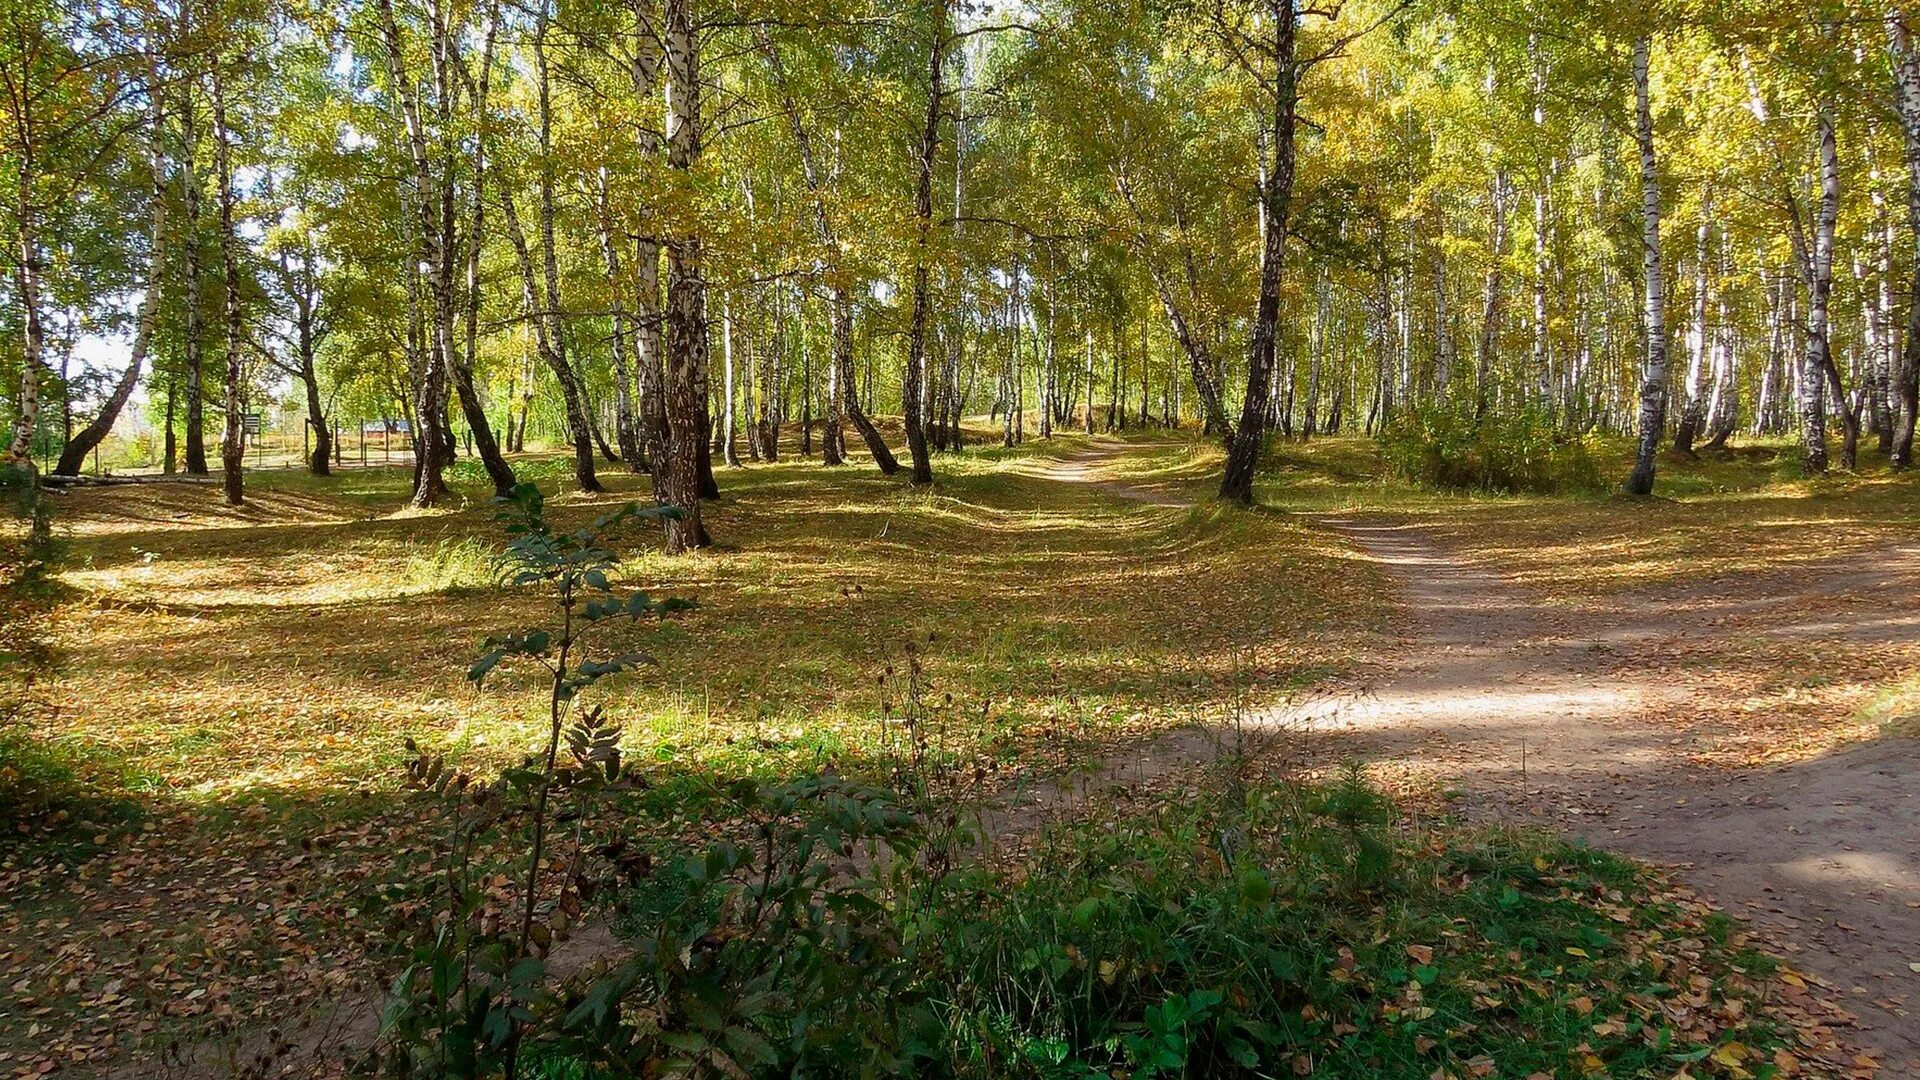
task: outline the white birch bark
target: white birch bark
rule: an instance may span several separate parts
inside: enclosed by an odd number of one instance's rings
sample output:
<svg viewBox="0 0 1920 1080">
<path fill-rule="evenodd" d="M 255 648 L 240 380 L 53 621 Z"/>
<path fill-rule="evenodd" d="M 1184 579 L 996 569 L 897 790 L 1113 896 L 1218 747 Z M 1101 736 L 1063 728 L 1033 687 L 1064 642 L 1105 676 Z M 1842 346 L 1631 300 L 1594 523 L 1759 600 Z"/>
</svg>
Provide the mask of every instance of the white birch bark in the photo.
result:
<svg viewBox="0 0 1920 1080">
<path fill-rule="evenodd" d="M 1651 37 L 1642 35 L 1634 44 L 1633 68 L 1636 99 L 1636 138 L 1640 156 L 1645 336 L 1640 376 L 1637 463 L 1626 487 L 1631 494 L 1648 495 L 1652 492 L 1657 450 L 1665 425 L 1668 375 L 1665 296 L 1660 240 L 1661 198 L 1650 94 Z"/>
</svg>

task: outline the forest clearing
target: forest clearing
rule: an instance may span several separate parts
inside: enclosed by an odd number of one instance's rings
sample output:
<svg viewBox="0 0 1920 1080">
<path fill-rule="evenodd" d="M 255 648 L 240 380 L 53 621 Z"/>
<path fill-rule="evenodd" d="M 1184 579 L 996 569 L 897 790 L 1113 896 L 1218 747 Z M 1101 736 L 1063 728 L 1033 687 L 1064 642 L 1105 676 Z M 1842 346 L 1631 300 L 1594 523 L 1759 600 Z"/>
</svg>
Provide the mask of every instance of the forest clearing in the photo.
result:
<svg viewBox="0 0 1920 1080">
<path fill-rule="evenodd" d="M 992 860 L 1014 865 L 1052 830 L 1144 813 L 1220 775 L 1335 778 L 1350 760 L 1396 801 L 1393 835 L 1434 846 L 1546 827 L 1675 869 L 1660 922 L 1711 935 L 1707 903 L 1758 922 L 1753 943 L 1792 967 L 1728 960 L 1773 983 L 1752 1001 L 1805 1070 L 1899 1075 L 1917 1032 L 1905 1007 L 1919 978 L 1886 946 L 1920 927 L 1920 888 L 1907 873 L 1920 828 L 1911 800 L 1914 637 L 1881 600 L 1920 574 L 1909 484 L 1868 478 L 1806 486 L 1759 450 L 1688 469 L 1698 492 L 1640 509 L 1611 498 L 1495 499 L 1427 494 L 1378 476 L 1378 455 L 1365 440 L 1331 438 L 1284 451 L 1272 467 L 1276 512 L 1250 515 L 1209 505 L 1217 444 L 1148 435 L 1069 439 L 968 455 L 932 493 L 802 461 L 743 470 L 710 517 L 741 541 L 688 564 L 633 546 L 620 563 L 623 582 L 701 603 L 646 638 L 659 670 L 616 685 L 609 702 L 649 780 L 622 826 L 654 840 L 697 836 L 730 816 L 723 777 L 886 773 L 900 736 L 889 728 L 887 673 L 917 662 L 933 708 L 929 736 L 948 769 L 984 768 L 991 778 L 965 796 L 990 823 Z M 259 1049 L 235 1030 L 282 1023 L 303 1049 L 366 1037 L 373 1022 L 339 1003 L 376 1000 L 387 914 L 362 905 L 434 859 L 401 773 L 407 736 L 476 770 L 508 763 L 537 735 L 540 685 L 524 679 L 475 690 L 463 675 L 480 638 L 534 617 L 538 600 L 492 579 L 485 552 L 498 544 L 484 487 L 462 491 L 466 510 L 425 516 L 384 512 L 409 476 L 400 468 L 355 473 L 324 490 L 296 472 L 263 475 L 248 507 L 225 509 L 213 487 L 163 484 L 77 489 L 60 501 L 70 596 L 48 627 L 62 670 L 44 685 L 46 767 L 75 763 L 90 801 L 4 866 L 9 1059 L 31 1069 L 56 1049 L 65 1068 L 155 1054 L 172 1037 Z M 634 495 L 570 493 L 558 478 L 555 517 L 582 519 Z M 1671 535 L 1698 531 L 1687 550 L 1713 572 L 1666 573 Z M 1786 534 L 1817 534 L 1833 557 L 1802 561 Z M 593 921 L 580 949 L 618 951 Z M 1593 999 L 1594 987 L 1576 980 L 1549 1000 Z"/>
<path fill-rule="evenodd" d="M 1920 1075 L 1920 479 L 1920 49 L 1904 2 L 1421 0 L 0 0 L 0 1078 L 522 1080 L 841 1078 L 1488 1080 L 1869 1080 Z"/>
</svg>

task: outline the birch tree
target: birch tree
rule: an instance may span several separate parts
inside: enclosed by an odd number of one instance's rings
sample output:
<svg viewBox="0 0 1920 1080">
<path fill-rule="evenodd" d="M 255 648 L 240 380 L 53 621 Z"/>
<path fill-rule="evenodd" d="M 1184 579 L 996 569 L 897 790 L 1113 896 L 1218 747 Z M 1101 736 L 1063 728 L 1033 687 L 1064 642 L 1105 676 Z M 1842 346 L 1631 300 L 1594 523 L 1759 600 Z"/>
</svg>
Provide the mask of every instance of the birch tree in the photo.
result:
<svg viewBox="0 0 1920 1080">
<path fill-rule="evenodd" d="M 1639 390 L 1638 447 L 1635 467 L 1626 485 L 1628 493 L 1643 496 L 1652 494 L 1659 445 L 1665 432 L 1668 372 L 1665 284 L 1660 235 L 1662 198 L 1651 98 L 1652 33 L 1643 33 L 1634 40 L 1632 66 L 1635 101 L 1635 138 L 1640 158 L 1642 271 L 1643 275 L 1643 340 Z"/>
</svg>

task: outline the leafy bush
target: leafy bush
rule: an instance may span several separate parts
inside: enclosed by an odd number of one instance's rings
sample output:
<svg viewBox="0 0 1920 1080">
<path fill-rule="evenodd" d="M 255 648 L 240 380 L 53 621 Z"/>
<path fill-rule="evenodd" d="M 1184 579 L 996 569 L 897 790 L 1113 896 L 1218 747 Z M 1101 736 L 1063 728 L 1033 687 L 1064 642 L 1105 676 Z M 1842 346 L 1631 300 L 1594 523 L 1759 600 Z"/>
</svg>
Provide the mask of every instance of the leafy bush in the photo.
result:
<svg viewBox="0 0 1920 1080">
<path fill-rule="evenodd" d="M 1791 1036 L 1755 1013 L 1757 958 L 1740 954 L 1677 900 L 1659 896 L 1631 865 L 1591 850 L 1504 833 L 1434 838 L 1398 836 L 1386 826 L 1387 801 L 1351 774 L 1329 789 L 1254 788 L 1243 802 L 1169 805 L 1147 821 L 1075 828 L 1056 838 L 1033 864 L 950 900 L 923 931 L 927 994 L 942 1018 L 942 1043 L 923 1062 L 922 1074 L 976 1077 L 1246 1077 L 1283 1075 L 1418 1080 L 1433 1076 L 1671 1076 L 1712 1053 L 1755 1069 Z M 1700 1023 L 1689 1004 L 1705 998 L 1733 1021 Z"/>
<path fill-rule="evenodd" d="M 1601 490 L 1605 483 L 1585 437 L 1565 435 L 1546 417 L 1532 410 L 1475 417 L 1469 407 L 1449 404 L 1410 409 L 1397 414 L 1381 434 L 1382 449 L 1394 475 L 1411 482 L 1448 489 L 1523 494 L 1552 494 Z"/>
</svg>

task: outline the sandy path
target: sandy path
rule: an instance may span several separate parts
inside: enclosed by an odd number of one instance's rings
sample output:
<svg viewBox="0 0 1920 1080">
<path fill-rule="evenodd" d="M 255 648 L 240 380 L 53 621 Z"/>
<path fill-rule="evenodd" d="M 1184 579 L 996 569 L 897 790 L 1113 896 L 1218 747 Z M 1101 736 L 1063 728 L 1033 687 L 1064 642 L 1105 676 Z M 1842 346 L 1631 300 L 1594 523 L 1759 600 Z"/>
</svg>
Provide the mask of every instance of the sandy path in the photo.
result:
<svg viewBox="0 0 1920 1080">
<path fill-rule="evenodd" d="M 1850 566 L 1819 567 L 1720 585 L 1673 602 L 1583 610 L 1547 606 L 1500 576 L 1457 557 L 1420 529 L 1352 516 L 1319 519 L 1384 568 L 1401 589 L 1402 616 L 1366 686 L 1335 701 L 1276 710 L 1264 722 L 1457 787 L 1469 814 L 1484 819 L 1546 822 L 1604 846 L 1669 866 L 1703 895 L 1752 920 L 1801 967 L 1835 984 L 1860 1020 L 1859 1042 L 1878 1050 L 1893 1076 L 1920 1076 L 1920 970 L 1920 899 L 1920 743 L 1890 738 L 1773 769 L 1720 769 L 1694 765 L 1669 718 L 1696 706 L 1700 683 L 1622 667 L 1621 654 L 1659 657 L 1718 629 L 1728 612 L 1769 634 L 1825 640 L 1884 641 L 1914 631 L 1890 596 L 1912 596 L 1920 551 L 1892 548 L 1867 575 Z M 1089 483 L 1118 496 L 1166 505 L 1169 492 L 1102 479 L 1101 465 L 1125 453 L 1122 444 L 1094 443 L 1049 473 L 1063 482 Z M 1158 774 L 1203 755 L 1208 739 L 1190 734 L 1162 741 L 1101 777 Z M 1834 607 L 1831 598 L 1855 594 L 1879 601 Z"/>
</svg>

